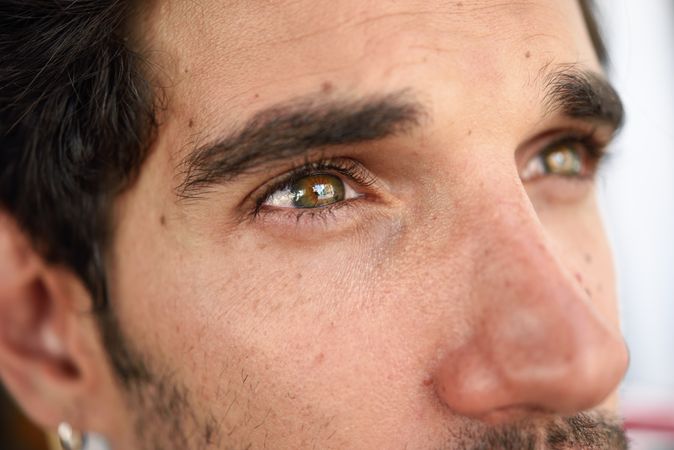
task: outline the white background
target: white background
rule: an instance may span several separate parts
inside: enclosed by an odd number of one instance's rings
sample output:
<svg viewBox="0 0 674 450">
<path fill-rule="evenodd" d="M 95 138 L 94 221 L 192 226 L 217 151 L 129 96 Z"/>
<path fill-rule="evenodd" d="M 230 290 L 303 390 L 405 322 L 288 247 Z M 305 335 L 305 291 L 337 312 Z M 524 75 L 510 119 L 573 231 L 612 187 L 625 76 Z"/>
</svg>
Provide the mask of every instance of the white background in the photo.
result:
<svg viewBox="0 0 674 450">
<path fill-rule="evenodd" d="M 614 145 L 615 155 L 604 171 L 601 182 L 604 191 L 602 197 L 607 225 L 616 256 L 624 329 L 631 352 L 631 367 L 625 383 L 625 394 L 628 401 L 634 394 L 674 398 L 674 0 L 599 0 L 599 19 L 602 23 L 611 58 L 610 76 L 624 101 L 627 112 L 627 121 L 623 132 Z"/>
</svg>

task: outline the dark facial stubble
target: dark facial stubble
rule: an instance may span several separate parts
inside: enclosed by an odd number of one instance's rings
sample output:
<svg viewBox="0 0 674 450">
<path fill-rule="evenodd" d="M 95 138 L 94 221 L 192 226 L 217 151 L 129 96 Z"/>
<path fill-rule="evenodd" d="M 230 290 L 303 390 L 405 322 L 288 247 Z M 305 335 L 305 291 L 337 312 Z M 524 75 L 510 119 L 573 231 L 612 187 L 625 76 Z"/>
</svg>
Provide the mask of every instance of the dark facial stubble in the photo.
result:
<svg viewBox="0 0 674 450">
<path fill-rule="evenodd" d="M 228 449 L 251 448 L 249 444 L 228 442 L 214 414 L 195 408 L 191 400 L 189 389 L 177 379 L 170 369 L 159 369 L 152 364 L 153 358 L 136 348 L 125 336 L 116 318 L 109 310 L 99 316 L 104 341 L 108 351 L 110 362 L 127 402 L 138 442 L 141 450 L 204 449 Z M 598 412 L 588 412 L 566 417 L 552 417 L 544 421 L 524 421 L 500 427 L 492 427 L 466 419 L 461 425 L 447 431 L 446 443 L 439 450 L 621 450 L 628 450 L 628 442 L 619 419 L 608 413 Z"/>
</svg>

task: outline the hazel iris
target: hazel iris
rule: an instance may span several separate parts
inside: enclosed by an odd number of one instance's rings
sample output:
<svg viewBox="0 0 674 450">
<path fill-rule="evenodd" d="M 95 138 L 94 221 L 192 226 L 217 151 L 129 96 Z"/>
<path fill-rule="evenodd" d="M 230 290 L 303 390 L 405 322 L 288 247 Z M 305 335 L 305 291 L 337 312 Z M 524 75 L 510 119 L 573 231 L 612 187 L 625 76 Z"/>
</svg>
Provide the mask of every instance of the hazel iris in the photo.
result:
<svg viewBox="0 0 674 450">
<path fill-rule="evenodd" d="M 325 206 L 345 200 L 345 186 L 341 179 L 335 176 L 327 174 L 318 174 L 303 177 L 296 180 L 289 187 L 293 206 L 297 208 L 313 208 Z"/>
<path fill-rule="evenodd" d="M 582 175 L 583 167 L 583 162 L 581 154 L 577 148 L 571 143 L 562 143 L 553 147 L 543 155 L 544 168 L 546 173 L 564 176 L 578 176 Z"/>
</svg>

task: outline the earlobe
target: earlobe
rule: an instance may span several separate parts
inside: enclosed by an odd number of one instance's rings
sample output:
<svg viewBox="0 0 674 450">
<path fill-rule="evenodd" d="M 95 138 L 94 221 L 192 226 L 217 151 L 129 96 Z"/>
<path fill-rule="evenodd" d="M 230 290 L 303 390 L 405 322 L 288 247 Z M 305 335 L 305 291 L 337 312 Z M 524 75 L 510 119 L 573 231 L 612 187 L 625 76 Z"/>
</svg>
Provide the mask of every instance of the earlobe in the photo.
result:
<svg viewBox="0 0 674 450">
<path fill-rule="evenodd" d="M 86 296 L 86 290 L 73 288 L 80 281 L 66 269 L 50 267 L 33 249 L 28 240 L 12 220 L 0 212 L 0 374 L 5 385 L 25 411 L 33 420 L 44 427 L 53 428 L 62 420 L 79 421 L 78 417 L 68 417 L 77 414 L 77 405 L 89 393 L 92 375 L 90 367 L 94 364 L 91 352 L 81 351 L 81 331 L 78 327 L 79 318 L 74 304 L 83 299 L 75 299 L 73 295 Z"/>
</svg>

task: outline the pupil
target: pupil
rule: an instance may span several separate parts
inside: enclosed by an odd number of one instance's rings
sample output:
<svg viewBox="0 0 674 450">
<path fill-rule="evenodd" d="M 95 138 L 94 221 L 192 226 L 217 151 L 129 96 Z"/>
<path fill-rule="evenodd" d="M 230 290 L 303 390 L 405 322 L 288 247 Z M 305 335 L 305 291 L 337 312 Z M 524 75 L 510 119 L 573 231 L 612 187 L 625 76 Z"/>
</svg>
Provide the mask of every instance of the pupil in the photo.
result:
<svg viewBox="0 0 674 450">
<path fill-rule="evenodd" d="M 576 151 L 568 146 L 564 146 L 549 153 L 545 159 L 546 165 L 546 169 L 551 173 L 561 175 L 578 175 L 581 170 L 581 162 Z"/>
</svg>

